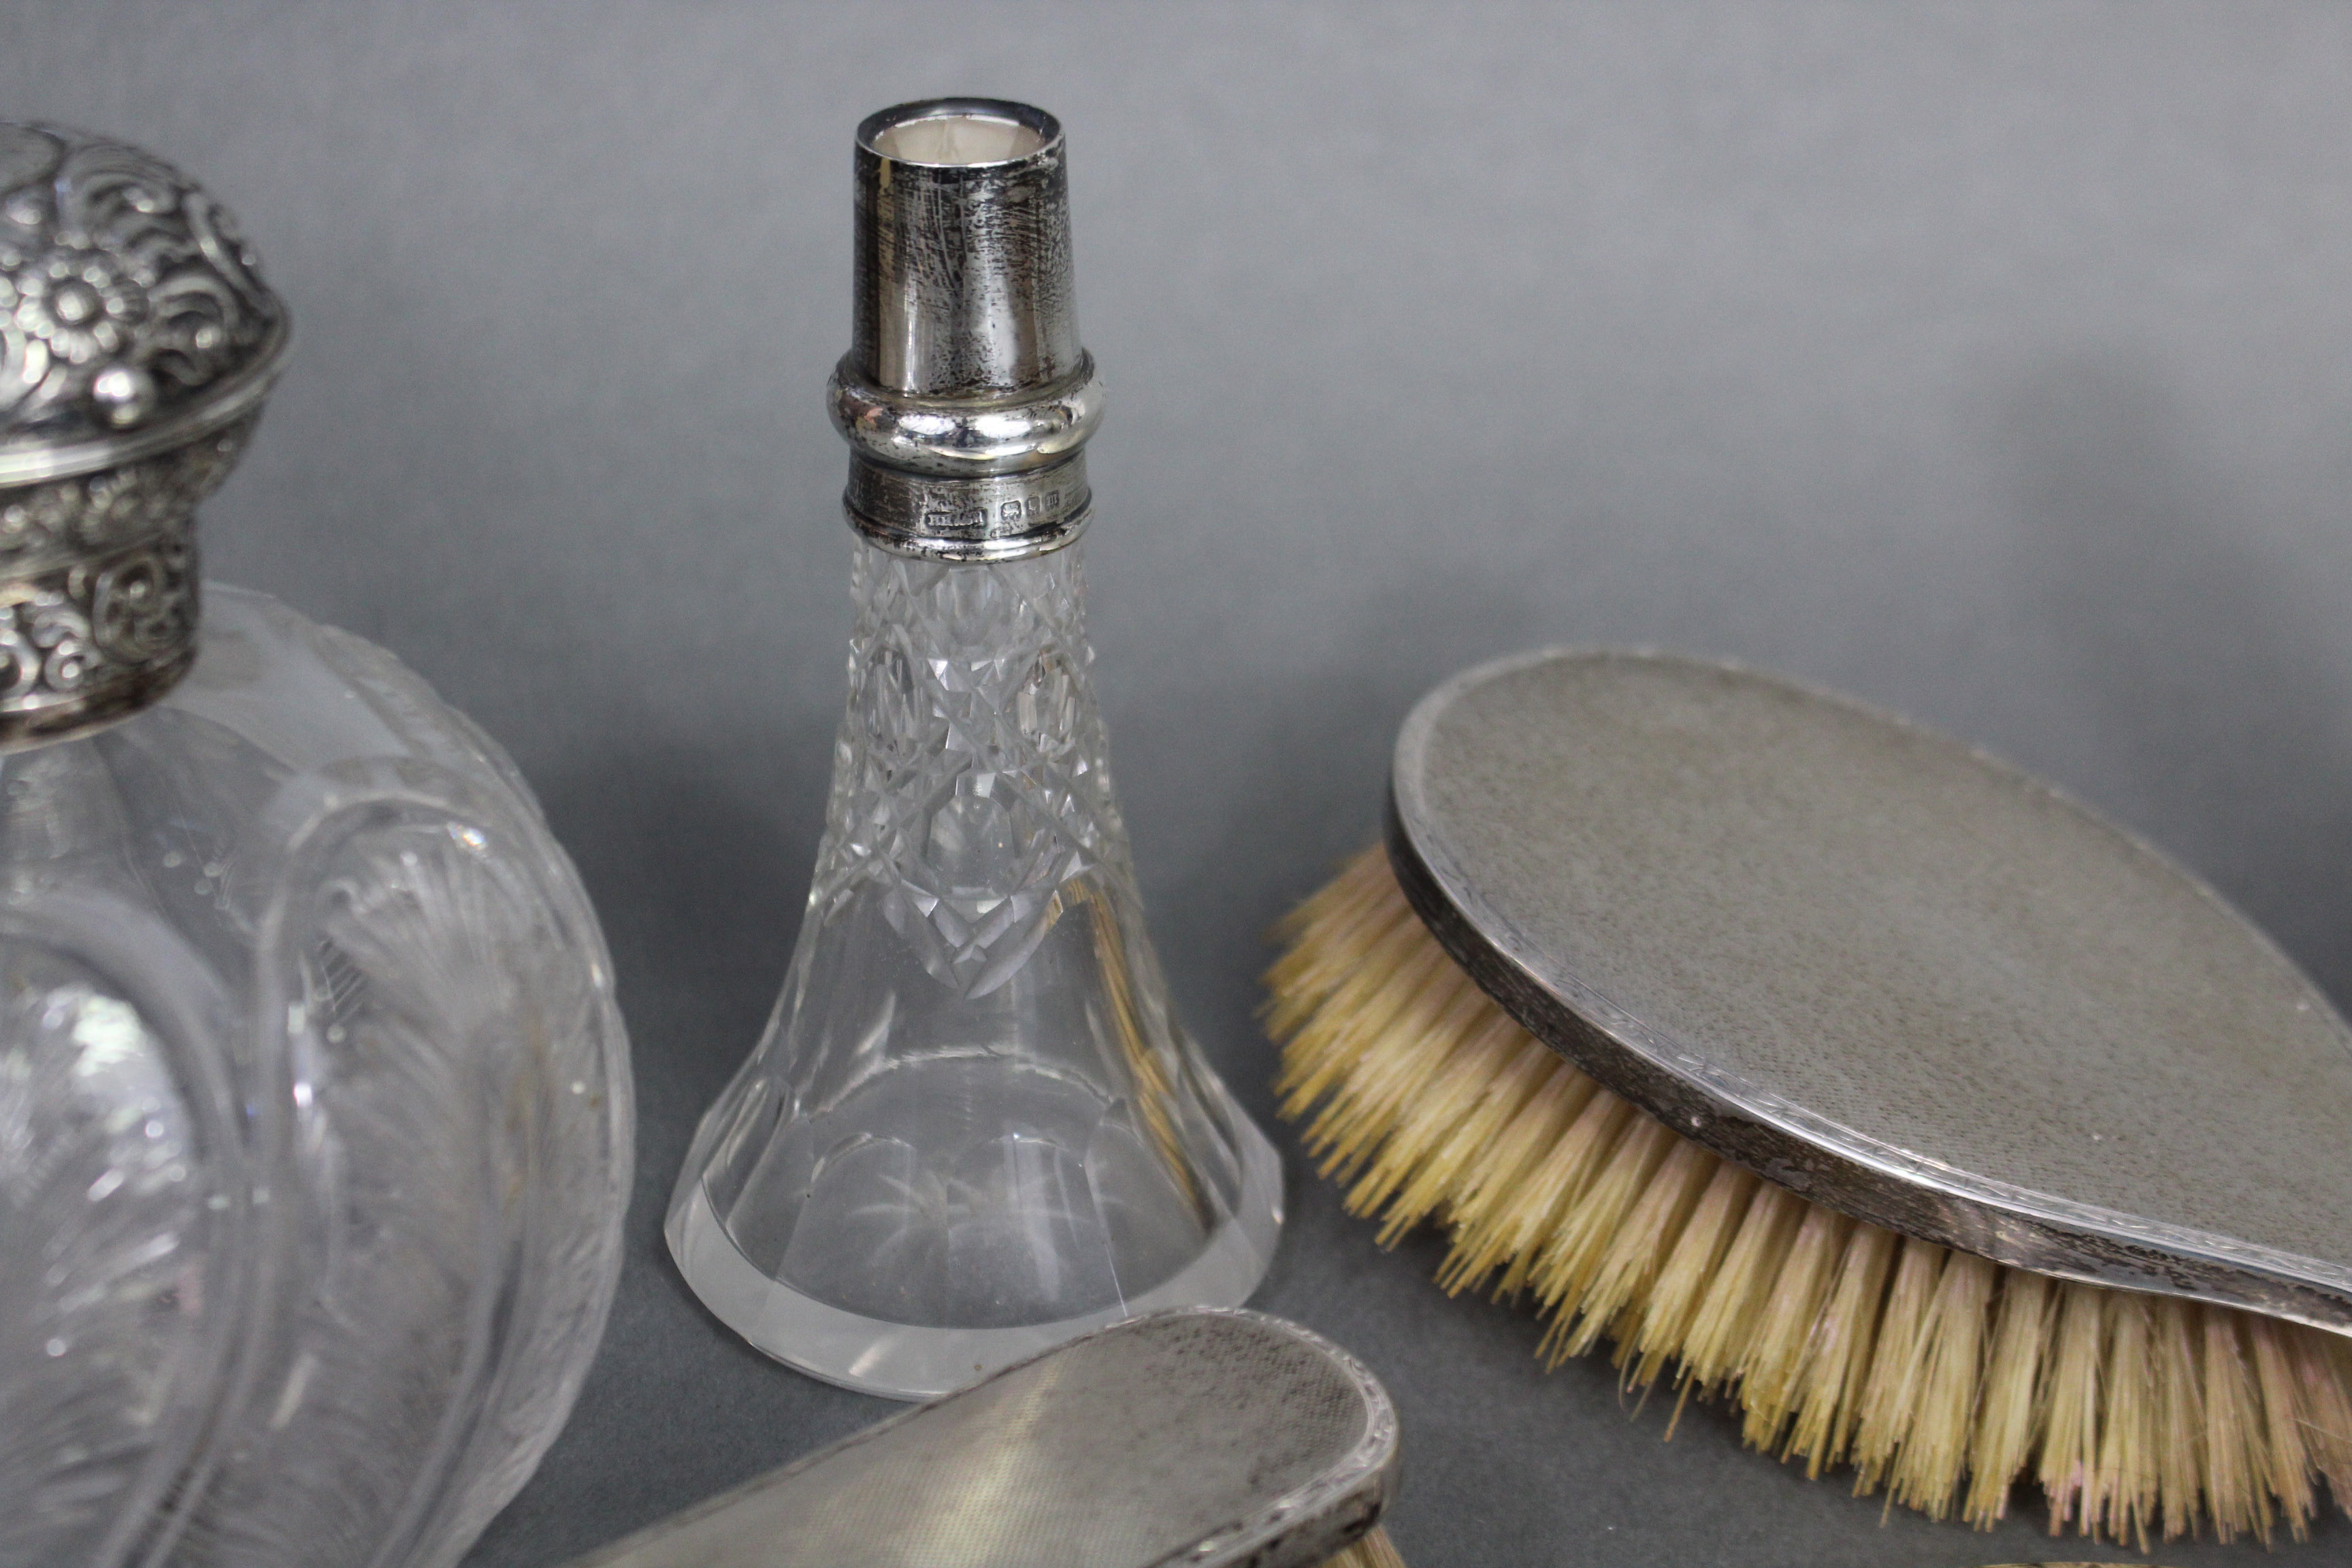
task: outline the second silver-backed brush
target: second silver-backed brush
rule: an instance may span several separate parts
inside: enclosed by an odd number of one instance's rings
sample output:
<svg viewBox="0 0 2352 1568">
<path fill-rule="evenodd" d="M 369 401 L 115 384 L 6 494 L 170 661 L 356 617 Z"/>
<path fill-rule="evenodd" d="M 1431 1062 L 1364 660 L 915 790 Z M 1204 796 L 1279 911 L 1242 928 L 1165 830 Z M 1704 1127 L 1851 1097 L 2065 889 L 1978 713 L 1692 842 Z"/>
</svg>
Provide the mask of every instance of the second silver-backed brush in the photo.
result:
<svg viewBox="0 0 2352 1568">
<path fill-rule="evenodd" d="M 1387 1394 L 1362 1363 L 1309 1331 L 1251 1311 L 1169 1312 L 1103 1331 L 917 1411 L 910 1411 L 573 1563 L 578 1568 L 1400 1568 L 1376 1525 L 1395 1490 L 1399 1463 L 1399 1421 Z"/>
</svg>

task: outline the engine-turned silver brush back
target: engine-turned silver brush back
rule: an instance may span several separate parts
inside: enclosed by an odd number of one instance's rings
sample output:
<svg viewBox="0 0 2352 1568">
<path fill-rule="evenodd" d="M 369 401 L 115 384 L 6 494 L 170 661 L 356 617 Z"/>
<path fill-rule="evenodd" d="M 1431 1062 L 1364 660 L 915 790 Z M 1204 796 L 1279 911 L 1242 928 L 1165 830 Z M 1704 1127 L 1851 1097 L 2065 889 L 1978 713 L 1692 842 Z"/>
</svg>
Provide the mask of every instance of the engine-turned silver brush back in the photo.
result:
<svg viewBox="0 0 2352 1568">
<path fill-rule="evenodd" d="M 198 617 L 194 509 L 233 466 L 286 353 L 289 321 L 225 209 L 173 167 L 134 147 L 53 126 L 0 123 L 0 749 L 79 732 L 128 715 L 161 699 L 194 662 Z"/>
<path fill-rule="evenodd" d="M 898 106 L 867 118 L 856 132 L 853 336 L 828 390 L 832 417 L 853 449 L 845 508 L 852 524 L 875 542 L 902 554 L 957 562 L 1013 560 L 1052 550 L 1076 538 L 1091 506 L 1082 447 L 1101 416 L 1102 389 L 1076 332 L 1063 132 L 1054 117 L 1025 104 L 950 98 Z"/>
<path fill-rule="evenodd" d="M 1410 900 L 1454 956 L 1538 1038 L 1672 1128 L 1811 1200 L 1908 1234 L 2050 1275 L 2237 1305 L 2328 1328 L 2352 1329 L 2352 1034 L 2327 1001 L 2259 931 L 2188 872 L 2052 789 L 1957 742 L 1853 702 L 1732 666 L 1643 654 L 1543 652 L 1473 669 L 1423 699 L 1402 727 L 1392 777 L 1390 852 Z"/>
<path fill-rule="evenodd" d="M 1305 1329 L 1250 1311 L 1181 1310 L 1114 1326 L 892 1420 L 578 1562 L 572 1568 L 898 1568 L 917 1563 L 995 1568 L 1307 1568 L 1367 1532 L 1396 1486 L 1399 1424 L 1390 1398 L 1362 1363 Z"/>
</svg>

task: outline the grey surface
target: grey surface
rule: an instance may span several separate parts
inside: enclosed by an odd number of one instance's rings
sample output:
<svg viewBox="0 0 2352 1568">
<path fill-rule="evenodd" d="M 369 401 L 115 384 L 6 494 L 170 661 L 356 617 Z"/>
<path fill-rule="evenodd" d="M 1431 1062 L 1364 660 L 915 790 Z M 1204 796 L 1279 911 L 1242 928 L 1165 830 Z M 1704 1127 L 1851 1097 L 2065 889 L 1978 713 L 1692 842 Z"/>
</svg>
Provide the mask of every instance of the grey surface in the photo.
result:
<svg viewBox="0 0 2352 1568">
<path fill-rule="evenodd" d="M 1089 546 L 1098 675 L 1154 931 L 1190 1025 L 1253 1109 L 1267 1106 L 1254 1007 L 1265 924 L 1375 832 L 1389 743 L 1411 700 L 1457 667 L 1538 642 L 1652 642 L 1744 658 L 1902 710 L 2054 778 L 2180 856 L 2268 925 L 2340 1002 L 2352 994 L 2352 13 L 2336 5 L 1244 6 L 198 4 L 14 0 L 0 11 L 0 113 L 73 121 L 146 142 L 231 204 L 296 312 L 296 356 L 248 460 L 205 513 L 212 569 L 390 645 L 516 752 L 604 911 L 640 1063 L 642 1177 L 620 1307 L 572 1426 L 474 1562 L 519 1568 L 556 1561 L 855 1428 L 886 1409 L 766 1366 L 711 1327 L 657 1253 L 658 1207 L 694 1119 L 754 1039 L 780 979 L 817 837 L 848 622 L 839 444 L 824 423 L 821 380 L 846 344 L 849 132 L 874 107 L 945 90 L 1035 99 L 1067 124 L 1084 334 L 1110 383 Z M 1425 1241 L 1385 1256 L 1294 1161 L 1291 1230 L 1260 1300 L 1360 1352 L 1399 1399 L 1407 1461 L 1396 1534 L 1411 1563 L 1945 1567 L 2054 1554 L 2027 1521 L 1989 1537 L 1896 1515 L 1743 1453 L 1718 1414 L 1626 1418 L 1605 1364 L 1540 1373 L 1530 1320 L 1434 1291 Z M 2352 1535 L 2342 1519 L 2278 1563 L 2342 1563 Z M 2183 1567 L 2251 1557 L 2206 1545 L 2159 1556 Z"/>
<path fill-rule="evenodd" d="M 1899 1231 L 2066 1279 L 2183 1294 L 2352 1331 L 2352 1030 L 2272 942 L 2169 860 L 2042 784 L 1932 729 L 1744 667 L 1675 655 L 1556 650 L 1495 660 L 1450 679 L 1412 710 L 1396 745 L 1391 851 L 1409 895 L 1459 960 L 1540 1039 L 1679 1132 L 1816 1201 Z"/>
</svg>

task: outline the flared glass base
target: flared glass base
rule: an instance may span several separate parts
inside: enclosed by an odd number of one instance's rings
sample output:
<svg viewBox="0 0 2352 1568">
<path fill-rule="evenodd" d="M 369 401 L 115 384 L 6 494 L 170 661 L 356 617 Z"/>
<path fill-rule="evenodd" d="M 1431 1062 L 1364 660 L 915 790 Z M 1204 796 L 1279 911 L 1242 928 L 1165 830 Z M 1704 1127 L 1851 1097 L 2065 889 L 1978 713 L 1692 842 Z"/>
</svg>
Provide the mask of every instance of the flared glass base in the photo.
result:
<svg viewBox="0 0 2352 1568">
<path fill-rule="evenodd" d="M 750 1261 L 729 1236 L 698 1182 L 674 1203 L 666 1227 L 667 1246 L 690 1287 L 719 1319 L 760 1351 L 810 1375 L 856 1391 L 904 1399 L 932 1399 L 1099 1327 L 1168 1307 L 1242 1305 L 1254 1291 L 1272 1259 L 1282 1219 L 1282 1177 L 1278 1155 L 1263 1132 L 1236 1110 L 1232 1116 L 1241 1175 L 1238 1201 L 1193 1262 L 1151 1289 L 1092 1313 L 1040 1323 L 992 1328 L 946 1328 L 893 1322 L 830 1306 L 777 1280 Z"/>
<path fill-rule="evenodd" d="M 1239 1306 L 1264 1276 L 1281 1221 L 1278 1160 L 1179 1026 L 1148 933 L 1087 669 L 1078 544 L 1014 563 L 956 565 L 903 558 L 862 542 L 855 554 L 856 624 L 827 822 L 791 966 L 766 1035 L 704 1119 L 674 1193 L 667 1236 L 685 1279 L 721 1321 L 771 1357 L 844 1386 L 900 1397 L 935 1396 L 1097 1327 L 1164 1306 Z"/>
</svg>

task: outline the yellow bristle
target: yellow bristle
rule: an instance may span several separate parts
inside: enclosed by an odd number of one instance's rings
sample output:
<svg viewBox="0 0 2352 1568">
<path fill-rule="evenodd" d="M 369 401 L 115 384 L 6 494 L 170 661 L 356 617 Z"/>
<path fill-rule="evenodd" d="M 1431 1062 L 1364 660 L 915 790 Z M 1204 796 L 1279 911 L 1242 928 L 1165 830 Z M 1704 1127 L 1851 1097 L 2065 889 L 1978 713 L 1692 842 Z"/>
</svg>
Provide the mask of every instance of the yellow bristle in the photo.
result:
<svg viewBox="0 0 2352 1568">
<path fill-rule="evenodd" d="M 2282 1325 L 2298 1392 L 2297 1408 L 2303 1433 L 2315 1469 L 2326 1478 L 2337 1504 L 2352 1511 L 2352 1344 L 2337 1337 L 2298 1327 Z"/>
<path fill-rule="evenodd" d="M 1833 1289 L 1808 1345 L 1801 1405 L 1783 1455 L 1804 1458 L 1809 1479 L 1817 1479 L 1827 1467 L 1843 1461 L 1858 1419 L 1858 1406 L 1875 1342 L 1896 1237 L 1879 1226 L 1857 1224 L 1849 1234 Z"/>
<path fill-rule="evenodd" d="M 1419 1042 L 1398 1027 L 1401 1014 L 1425 984 L 1454 984 L 1463 976 L 1409 915 L 1370 948 L 1360 963 L 1286 1037 L 1283 1068 L 1275 1087 L 1285 1098 L 1282 1113 L 1295 1118 L 1327 1092 L 1333 1080 L 1354 1068 L 1358 1053 L 1402 1039 L 1409 1046 Z"/>
<path fill-rule="evenodd" d="M 2102 1369 L 2107 1348 L 2107 1292 L 2083 1284 L 2064 1283 L 2058 1285 L 2047 1379 L 2038 1402 L 2042 1428 L 2038 1479 L 2050 1505 L 2052 1535 L 2060 1534 L 2077 1514 L 2082 1533 L 2093 1534 L 2097 1522 L 2101 1384 Z"/>
<path fill-rule="evenodd" d="M 1757 1329 L 1761 1302 L 1801 1222 L 1805 1204 L 1786 1189 L 1767 1184 L 1755 1190 L 1731 1247 L 1727 1252 L 1692 1322 L 1683 1351 L 1685 1384 L 1704 1394 L 1715 1392 L 1731 1383 Z"/>
<path fill-rule="evenodd" d="M 1498 1296 L 1511 1296 L 1524 1288 L 1540 1255 L 1541 1245 L 1558 1229 L 1563 1213 L 1601 1166 L 1634 1110 L 1625 1101 L 1603 1089 L 1596 1089 L 1586 1100 L 1583 1109 L 1523 1177 L 1523 1189 L 1510 1207 L 1515 1255 L 1495 1289 Z"/>
<path fill-rule="evenodd" d="M 2164 1537 L 2168 1541 L 2189 1533 L 2195 1527 L 2203 1479 L 2202 1452 L 2205 1424 L 2191 1304 L 2174 1298 L 2158 1298 L 2150 1303 L 2152 1351 L 2156 1388 L 2158 1488 L 2162 1503 Z"/>
<path fill-rule="evenodd" d="M 1265 1019 L 1270 1035 L 1285 1041 L 1360 966 L 1363 957 L 1391 933 L 1410 936 L 1419 923 L 1395 889 L 1382 852 L 1376 847 L 1355 856 L 1339 877 L 1277 922 L 1274 934 L 1286 949 L 1267 976 L 1270 998 Z"/>
<path fill-rule="evenodd" d="M 1395 1028 L 1360 1043 L 1331 1081 L 1324 1104 L 1305 1137 L 1309 1149 L 1322 1155 L 1321 1174 L 1348 1180 L 1374 1156 L 1411 1104 L 1426 1097 L 1431 1073 L 1444 1071 L 1444 1047 L 1433 1043 L 1432 1026 L 1443 1016 L 1446 1003 L 1463 993 L 1461 973 L 1447 964 L 1444 981 L 1433 973 L 1418 1003 L 1402 1004 L 1394 1009 Z"/>
<path fill-rule="evenodd" d="M 1971 1484 L 1964 1513 L 1969 1522 L 1988 1531 L 2006 1515 L 2011 1480 L 2021 1471 L 2032 1451 L 2040 1367 L 2050 1340 L 2053 1283 L 2041 1276 L 2008 1269 L 2003 1274 L 1978 1424 L 1969 1458 Z"/>
<path fill-rule="evenodd" d="M 1626 1379 L 1633 1387 L 1647 1388 L 1669 1363 L 1680 1357 L 1690 1325 L 1699 1312 L 1724 1257 L 1731 1246 L 1759 1182 L 1751 1173 L 1720 1162 L 1664 1265 L 1643 1309 L 1631 1341 L 1637 1363 Z"/>
<path fill-rule="evenodd" d="M 2226 1542 L 2246 1530 L 2268 1545 L 2272 1532 L 2267 1452 L 2257 1394 L 2242 1350 L 2235 1315 L 2221 1309 L 2200 1308 L 2196 1314 L 2201 1328 L 2200 1367 L 2206 1418 L 2205 1489 L 2218 1539 Z"/>
<path fill-rule="evenodd" d="M 2133 1542 L 2145 1552 L 2159 1521 L 2161 1502 L 2158 1450 L 2159 1397 L 2154 1383 L 2155 1328 L 2150 1298 L 2095 1291 L 2108 1310 L 2108 1349 L 2101 1383 L 2105 1396 L 2100 1414 L 2100 1452 L 2095 1497 L 2100 1518 L 2110 1539 Z M 2087 1517 L 2084 1533 L 2096 1533 Z"/>
<path fill-rule="evenodd" d="M 2284 1324 L 2258 1316 L 2243 1316 L 2242 1326 L 2247 1334 L 2263 1415 L 2263 1431 L 2259 1439 L 2264 1448 L 2269 1489 L 2275 1497 L 2293 1540 L 2307 1540 L 2309 1522 L 2315 1510 L 2312 1455 L 2305 1438 L 2304 1415 Z"/>
<path fill-rule="evenodd" d="M 1529 1293 L 1549 1322 L 1539 1350 L 1552 1362 L 1611 1338 L 1626 1387 L 1644 1390 L 1675 1366 L 1683 1397 L 1727 1391 L 1740 1404 L 1748 1443 L 1805 1459 L 1808 1476 L 1850 1462 L 1858 1491 L 1989 1527 L 2005 1516 L 2012 1483 L 2031 1474 L 2048 1495 L 2052 1526 L 2147 1547 L 2202 1529 L 2269 1540 L 2279 1520 L 2303 1539 L 2325 1479 L 2340 1505 L 2352 1500 L 2352 1339 L 2234 1310 L 2043 1278 L 1838 1215 L 1717 1158 L 1564 1063 L 1475 987 L 1411 912 L 1381 853 L 1371 851 L 1281 923 L 1288 949 L 1272 971 L 1268 1028 L 1285 1047 L 1278 1093 L 1324 1170 L 1350 1181 L 1349 1209 L 1379 1217 L 1383 1244 L 1432 1219 L 1453 1232 L 1441 1285 Z M 1335 1558 L 1365 1568 L 1394 1565 L 1392 1556 Z"/>
<path fill-rule="evenodd" d="M 1487 1025 L 1481 998 L 1473 987 L 1459 993 L 1426 1022 L 1425 1037 L 1444 1053 L 1442 1066 L 1421 1084 L 1419 1093 L 1406 1097 L 1387 1126 L 1379 1158 L 1368 1167 L 1347 1198 L 1348 1212 L 1362 1215 L 1379 1211 L 1411 1181 L 1421 1166 L 1446 1142 L 1454 1127 L 1476 1107 L 1501 1065 L 1510 1043 Z M 1402 1224 L 1391 1234 L 1402 1235 Z"/>
<path fill-rule="evenodd" d="M 1921 1338 L 1925 1357 L 1913 1418 L 1892 1468 L 1892 1497 L 1937 1519 L 1948 1517 L 1962 1478 L 1977 1414 L 1989 1315 L 1998 1271 L 1996 1265 L 1972 1255 L 1953 1251 L 1947 1256 Z"/>
<path fill-rule="evenodd" d="M 1590 1289 L 1629 1214 L 1638 1205 L 1655 1170 L 1676 1138 L 1652 1119 L 1633 1118 L 1594 1180 L 1538 1252 L 1529 1282 L 1538 1304 L 1554 1316 L 1547 1353 L 1555 1361 L 1581 1352 L 1572 1337 L 1590 1315 Z"/>
<path fill-rule="evenodd" d="M 1779 1444 L 1785 1426 L 1799 1405 L 1806 1355 L 1826 1297 L 1833 1286 L 1851 1221 L 1826 1209 L 1804 1204 L 1801 1225 L 1763 1303 L 1756 1331 L 1743 1356 L 1738 1373 L 1748 1414 L 1744 1436 L 1750 1445 L 1769 1450 Z"/>
<path fill-rule="evenodd" d="M 1906 1237 L 1902 1242 L 1882 1318 L 1876 1350 L 1872 1360 L 1859 1407 L 1853 1450 L 1858 1495 L 1874 1491 L 1908 1432 L 1916 1406 L 1917 1391 L 1924 1379 L 1927 1359 L 1926 1332 L 1945 1255 L 1943 1247 Z"/>
<path fill-rule="evenodd" d="M 1667 1135 L 1665 1156 L 1654 1165 L 1636 1204 L 1610 1240 L 1594 1272 L 1582 1309 L 1584 1315 L 1567 1348 L 1571 1355 L 1582 1355 L 1603 1332 L 1614 1332 L 1644 1304 L 1659 1268 L 1669 1252 L 1718 1163 L 1696 1144 Z"/>
<path fill-rule="evenodd" d="M 1371 1531 L 1338 1553 L 1324 1560 L 1319 1568 L 1406 1568 L 1403 1560 L 1382 1528 L 1375 1527 Z"/>
<path fill-rule="evenodd" d="M 1439 1283 L 1451 1294 L 1481 1284 L 1539 1241 L 1549 1209 L 1534 1198 L 1533 1176 L 1599 1090 L 1592 1080 L 1564 1063 L 1555 1063 L 1552 1071 L 1509 1121 L 1485 1163 L 1485 1175 L 1452 1203 L 1455 1236 L 1452 1251 L 1437 1276 Z"/>
<path fill-rule="evenodd" d="M 1465 1045 L 1465 1050 L 1490 1063 L 1473 1082 L 1478 1097 L 1392 1197 L 1378 1239 L 1388 1246 L 1412 1226 L 1437 1213 L 1458 1214 L 1465 1193 L 1483 1189 L 1498 1178 L 1487 1169 L 1496 1141 L 1559 1064 L 1555 1056 L 1536 1047 L 1507 1019 L 1489 1017 L 1479 1039 Z"/>
</svg>

